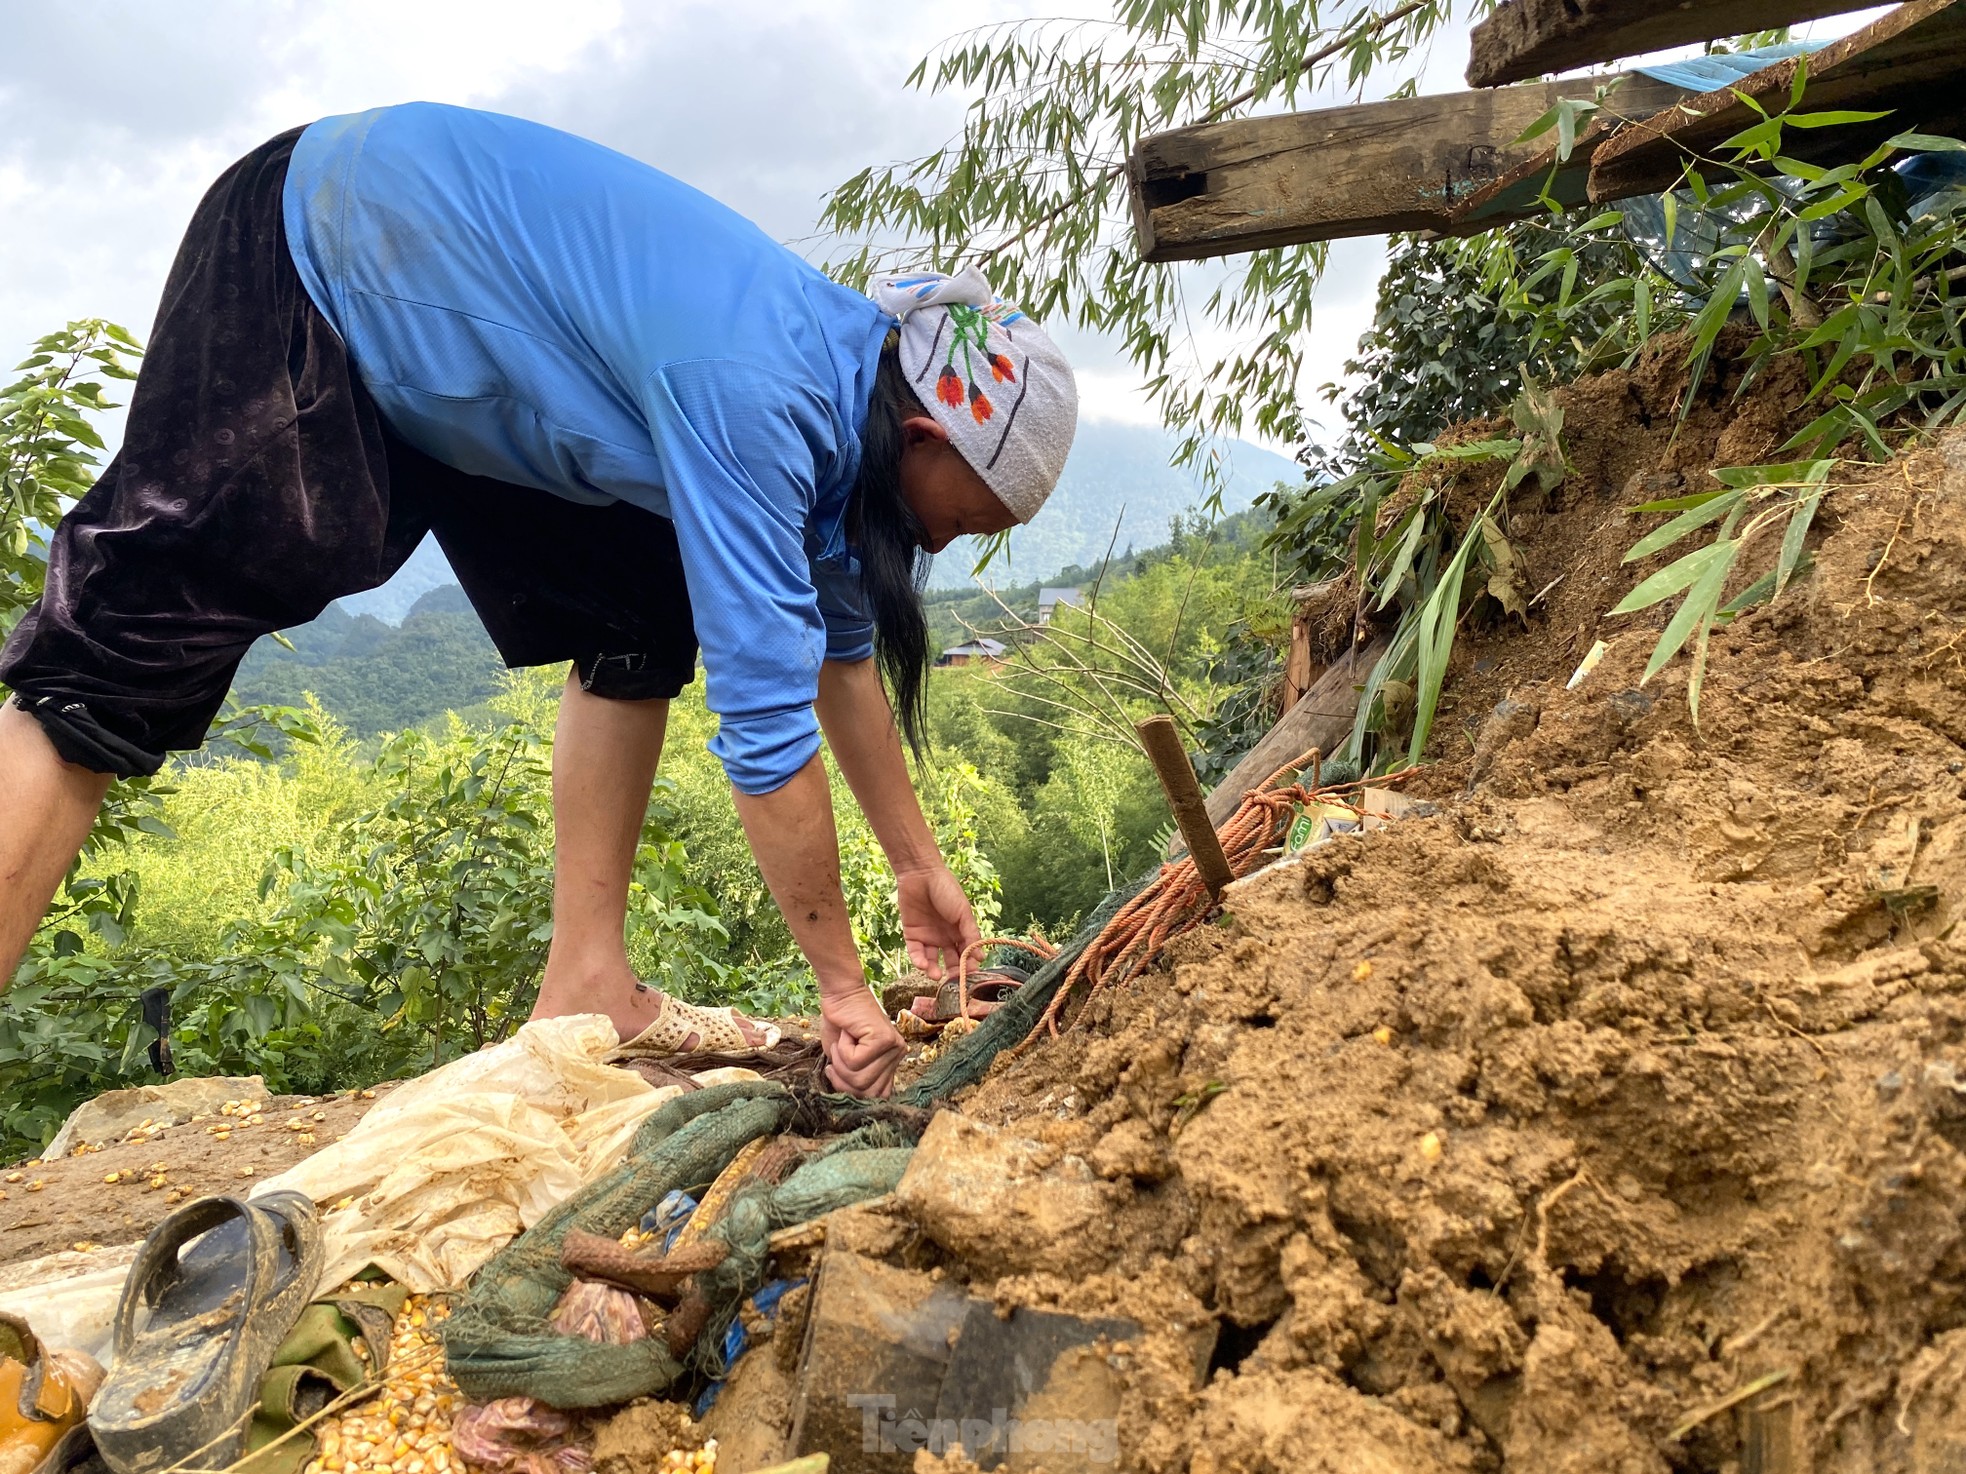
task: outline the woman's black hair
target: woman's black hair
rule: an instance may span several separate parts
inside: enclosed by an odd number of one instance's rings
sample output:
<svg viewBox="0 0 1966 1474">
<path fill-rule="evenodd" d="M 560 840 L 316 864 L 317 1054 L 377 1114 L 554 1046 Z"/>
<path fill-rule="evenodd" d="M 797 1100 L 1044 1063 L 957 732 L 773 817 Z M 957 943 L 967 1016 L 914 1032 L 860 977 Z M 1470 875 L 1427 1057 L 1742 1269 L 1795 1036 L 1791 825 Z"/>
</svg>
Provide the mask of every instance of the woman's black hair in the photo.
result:
<svg viewBox="0 0 1966 1474">
<path fill-rule="evenodd" d="M 926 413 L 909 387 L 900 362 L 897 333 L 890 333 L 881 353 L 862 435 L 860 468 L 848 505 L 848 537 L 860 565 L 862 588 L 875 629 L 876 658 L 901 729 L 918 759 L 926 750 L 926 709 L 929 631 L 922 597 L 932 560 L 924 548 L 925 530 L 902 494 L 899 472 L 904 443 L 902 421 Z"/>
</svg>

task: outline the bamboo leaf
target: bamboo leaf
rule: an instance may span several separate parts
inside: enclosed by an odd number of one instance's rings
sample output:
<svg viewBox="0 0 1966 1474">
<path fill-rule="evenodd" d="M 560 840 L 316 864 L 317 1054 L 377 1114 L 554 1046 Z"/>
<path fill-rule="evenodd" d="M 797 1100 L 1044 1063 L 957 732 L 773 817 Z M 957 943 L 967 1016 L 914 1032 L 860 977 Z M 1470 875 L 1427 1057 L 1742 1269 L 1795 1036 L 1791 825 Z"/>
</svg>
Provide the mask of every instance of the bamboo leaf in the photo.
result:
<svg viewBox="0 0 1966 1474">
<path fill-rule="evenodd" d="M 1690 587 L 1720 554 L 1721 544 L 1715 543 L 1695 550 L 1645 579 L 1610 612 L 1615 615 L 1635 613 L 1673 596 Z"/>
<path fill-rule="evenodd" d="M 1697 630 L 1705 633 L 1718 609 L 1720 597 L 1740 549 L 1740 543 L 1730 538 L 1717 542 L 1701 552 L 1708 554 L 1681 605 L 1667 625 L 1641 679 L 1641 685 L 1645 684 L 1677 654 Z"/>
<path fill-rule="evenodd" d="M 1745 499 L 1746 491 L 1737 489 L 1721 493 L 1687 511 L 1645 536 L 1626 553 L 1622 562 L 1631 563 L 1653 555 L 1692 532 L 1719 519 L 1740 505 Z M 1640 584 L 1640 591 L 1648 585 Z"/>
<path fill-rule="evenodd" d="M 1778 598 L 1785 589 L 1804 554 L 1809 529 L 1826 492 L 1826 488 L 1820 488 L 1799 503 L 1791 515 L 1785 531 L 1770 598 Z"/>
</svg>

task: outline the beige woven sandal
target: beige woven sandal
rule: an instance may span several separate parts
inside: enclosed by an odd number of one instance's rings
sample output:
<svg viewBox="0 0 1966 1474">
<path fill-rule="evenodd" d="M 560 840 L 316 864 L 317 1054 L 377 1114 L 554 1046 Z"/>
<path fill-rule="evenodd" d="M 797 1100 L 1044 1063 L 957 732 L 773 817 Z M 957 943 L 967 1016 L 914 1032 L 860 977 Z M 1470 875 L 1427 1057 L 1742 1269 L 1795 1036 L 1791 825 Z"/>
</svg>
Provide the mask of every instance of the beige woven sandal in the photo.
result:
<svg viewBox="0 0 1966 1474">
<path fill-rule="evenodd" d="M 656 1017 L 642 1032 L 619 1046 L 613 1058 L 654 1058 L 693 1052 L 710 1051 L 734 1053 L 770 1048 L 780 1042 L 781 1030 L 771 1023 L 753 1023 L 764 1037 L 761 1046 L 748 1043 L 736 1022 L 740 1015 L 733 1007 L 709 1008 L 692 1005 L 665 994 Z M 692 1034 L 698 1042 L 689 1044 Z"/>
</svg>

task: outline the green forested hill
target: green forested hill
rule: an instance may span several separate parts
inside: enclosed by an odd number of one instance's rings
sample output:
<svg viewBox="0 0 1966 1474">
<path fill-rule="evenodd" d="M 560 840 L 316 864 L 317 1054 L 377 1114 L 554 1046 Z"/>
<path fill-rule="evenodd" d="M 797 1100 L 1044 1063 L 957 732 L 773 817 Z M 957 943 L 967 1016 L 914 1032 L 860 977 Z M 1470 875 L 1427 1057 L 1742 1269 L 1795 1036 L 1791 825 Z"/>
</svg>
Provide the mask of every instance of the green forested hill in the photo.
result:
<svg viewBox="0 0 1966 1474">
<path fill-rule="evenodd" d="M 266 639 L 251 650 L 234 683 L 234 697 L 242 703 L 298 704 L 309 691 L 358 738 L 418 725 L 449 710 L 465 711 L 482 703 L 494 692 L 501 661 L 460 589 L 454 584 L 431 590 L 416 601 L 398 627 L 333 604 L 318 620 L 285 632 L 296 648 L 291 652 Z"/>
<path fill-rule="evenodd" d="M 258 643 L 243 664 L 233 690 L 238 702 L 296 705 L 310 692 L 358 738 L 420 725 L 453 710 L 468 716 L 494 693 L 502 664 L 460 587 L 450 583 L 424 592 L 410 607 L 400 626 L 334 605 L 317 620 L 286 632 L 296 649 L 289 652 L 270 639 Z M 1217 558 L 1254 548 L 1269 525 L 1268 515 L 1251 510 L 1221 520 L 1211 528 L 1202 518 L 1177 519 L 1154 548 L 1115 555 L 1105 587 L 1183 554 L 1194 555 L 1206 544 Z M 930 591 L 926 596 L 934 650 L 967 640 L 970 629 L 997 630 L 1006 619 L 994 598 L 972 586 Z M 1004 604 L 1022 618 L 1034 617 L 1040 583 L 998 590 Z M 1042 583 L 1091 588 L 1101 579 L 1098 565 L 1064 567 Z"/>
</svg>

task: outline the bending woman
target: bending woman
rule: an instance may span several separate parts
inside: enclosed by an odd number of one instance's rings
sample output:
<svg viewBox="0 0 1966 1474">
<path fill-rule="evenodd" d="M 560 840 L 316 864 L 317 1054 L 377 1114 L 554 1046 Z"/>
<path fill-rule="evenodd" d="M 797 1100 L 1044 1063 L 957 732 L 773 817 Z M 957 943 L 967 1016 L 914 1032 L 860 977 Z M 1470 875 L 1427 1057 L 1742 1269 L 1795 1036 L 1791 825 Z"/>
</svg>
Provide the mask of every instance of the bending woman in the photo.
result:
<svg viewBox="0 0 1966 1474">
<path fill-rule="evenodd" d="M 45 593 L 0 651 L 0 677 L 16 694 L 0 714 L 0 980 L 9 979 L 114 776 L 156 772 L 170 751 L 198 747 L 252 641 L 386 580 L 431 529 L 508 665 L 569 664 L 554 753 L 555 929 L 534 1018 L 600 1011 L 641 1051 L 759 1043 L 761 1031 L 732 1011 L 696 1009 L 639 984 L 623 945 L 630 873 L 672 699 L 693 677 L 700 647 L 720 757 L 761 872 L 820 983 L 823 1041 L 839 1087 L 885 1094 L 903 1047 L 867 985 L 848 922 L 820 736 L 824 737 L 893 866 L 911 958 L 936 973 L 979 934 L 968 903 L 939 853 L 910 786 L 897 728 L 920 739 L 928 649 L 920 592 L 927 558 L 956 538 L 1028 522 L 1054 487 L 1074 434 L 1077 396 L 1070 368 L 1043 332 L 972 273 L 884 278 L 869 297 L 837 285 L 728 209 L 657 170 L 567 133 L 471 109 L 414 104 L 327 119 L 273 139 L 225 172 L 199 206 L 168 280 L 118 455 L 53 534 Z"/>
</svg>

